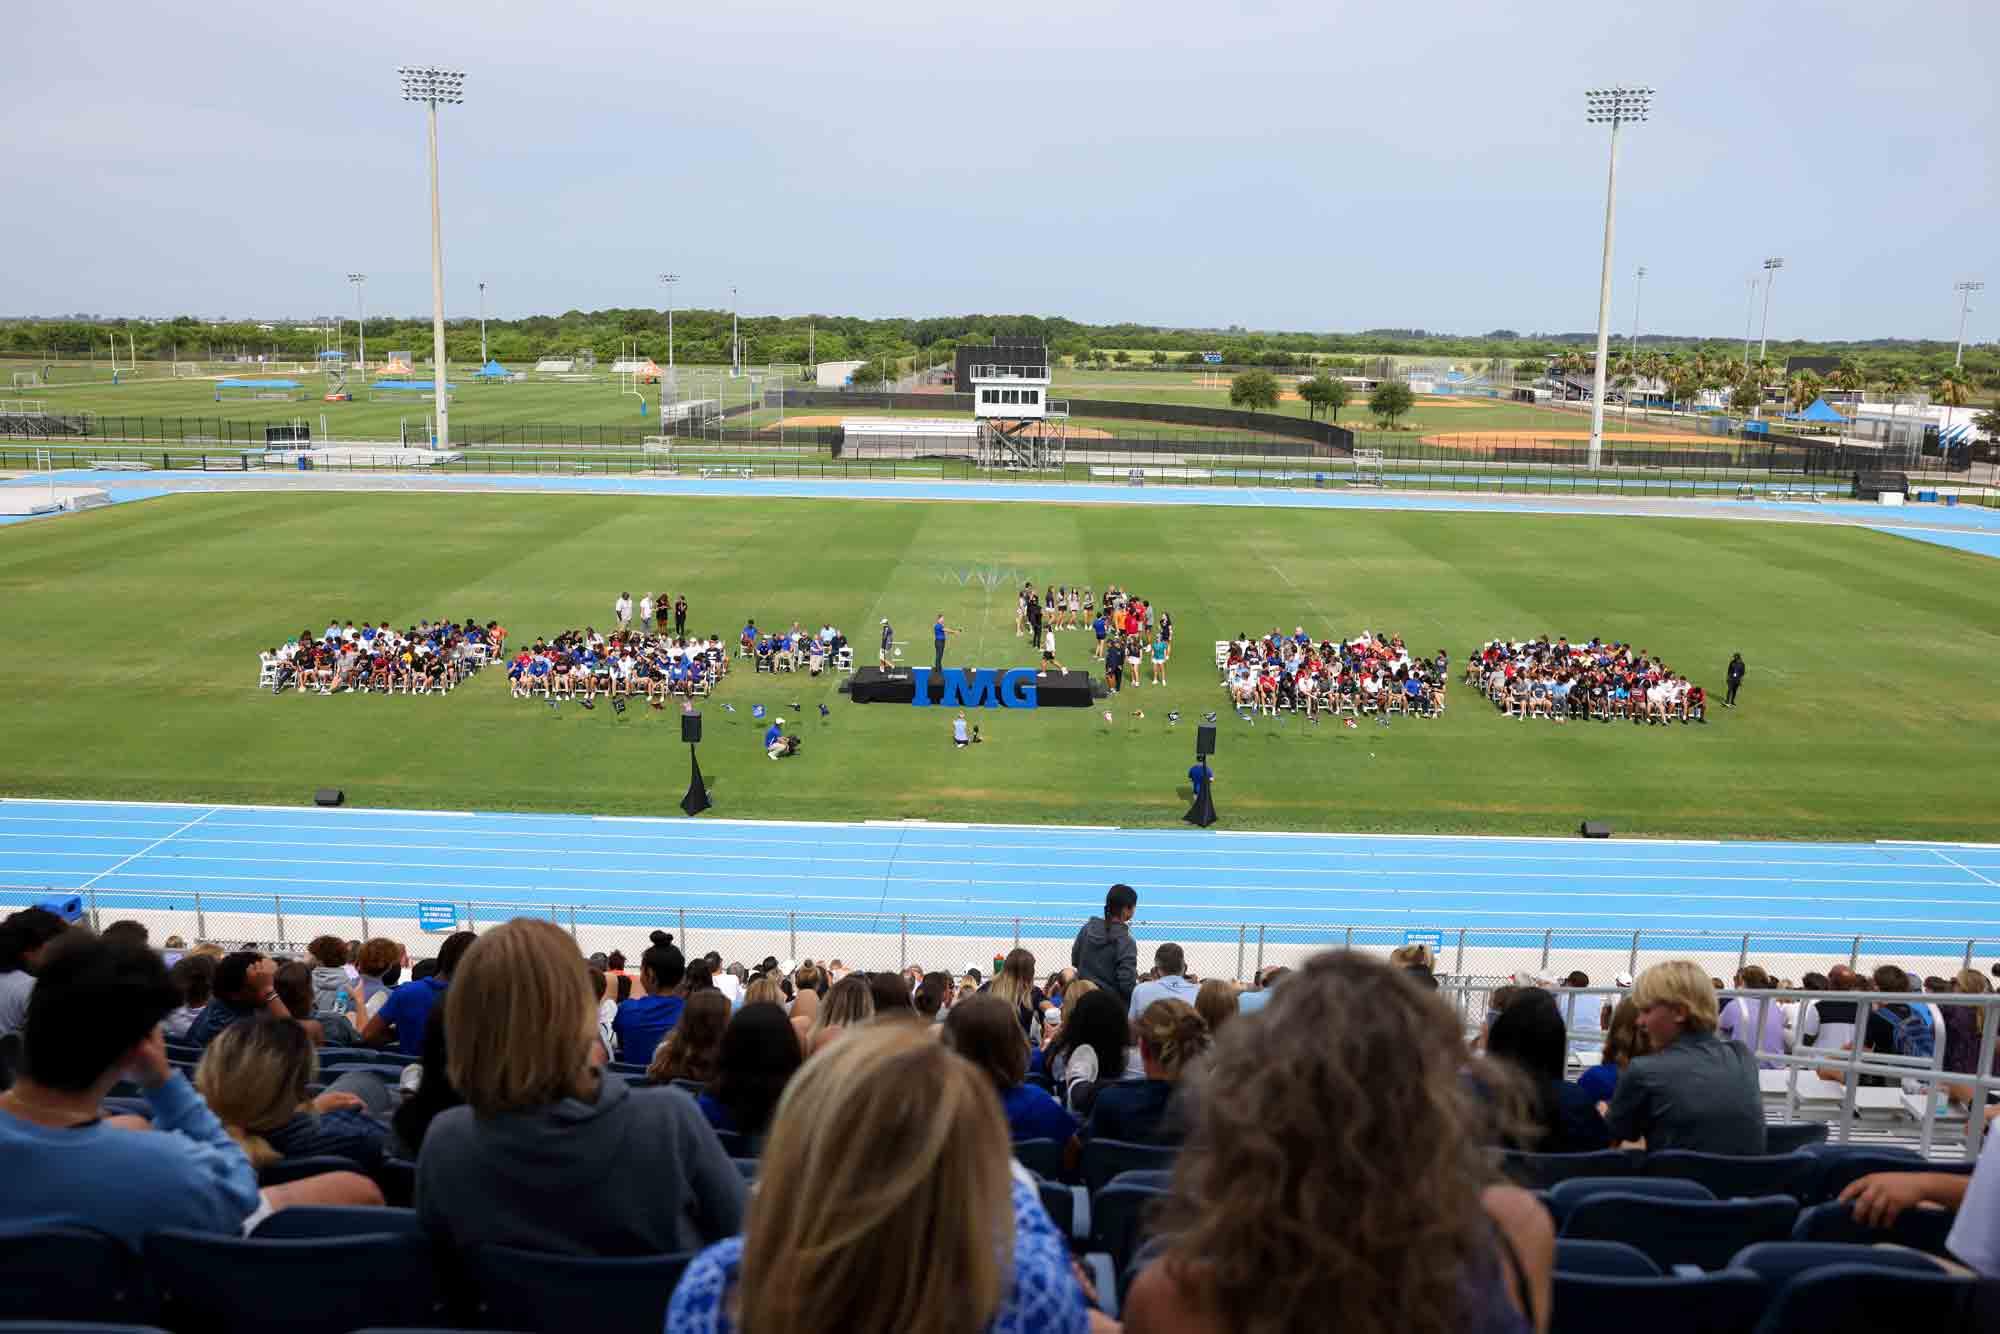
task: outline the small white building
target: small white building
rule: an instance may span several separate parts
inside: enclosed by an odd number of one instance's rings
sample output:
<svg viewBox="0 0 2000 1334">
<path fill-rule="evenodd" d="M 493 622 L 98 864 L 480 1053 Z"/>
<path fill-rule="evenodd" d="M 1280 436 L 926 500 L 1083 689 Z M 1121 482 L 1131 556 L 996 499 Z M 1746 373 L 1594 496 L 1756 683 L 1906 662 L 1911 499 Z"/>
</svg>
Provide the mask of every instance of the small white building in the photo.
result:
<svg viewBox="0 0 2000 1334">
<path fill-rule="evenodd" d="M 868 363 L 864 360 L 822 361 L 816 367 L 816 386 L 822 388 L 831 388 L 836 389 L 846 387 L 855 371 Z"/>
</svg>

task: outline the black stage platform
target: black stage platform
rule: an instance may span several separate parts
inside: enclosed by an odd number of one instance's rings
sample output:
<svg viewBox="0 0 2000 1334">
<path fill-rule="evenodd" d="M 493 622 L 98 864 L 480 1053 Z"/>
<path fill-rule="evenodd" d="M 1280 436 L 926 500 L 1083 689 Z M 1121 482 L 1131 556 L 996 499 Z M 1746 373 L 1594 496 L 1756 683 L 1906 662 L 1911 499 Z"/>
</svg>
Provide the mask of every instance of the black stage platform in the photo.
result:
<svg viewBox="0 0 2000 1334">
<path fill-rule="evenodd" d="M 856 669 L 844 688 L 856 704 L 880 702 L 910 704 L 915 701 L 915 682 L 910 668 L 886 672 L 874 666 Z M 1032 679 L 1039 707 L 1089 707 L 1096 696 L 1096 686 L 1087 672 L 1066 672 L 1043 675 L 1037 672 Z M 944 683 L 942 674 L 930 672 L 928 695 L 934 705 L 943 699 Z M 992 703 L 999 704 L 1003 695 L 999 683 L 1009 669 L 995 669 L 993 673 L 996 695 Z M 964 697 L 971 700 L 973 693 L 969 686 L 963 690 Z M 947 667 L 944 674 L 959 672 L 957 668 Z"/>
</svg>

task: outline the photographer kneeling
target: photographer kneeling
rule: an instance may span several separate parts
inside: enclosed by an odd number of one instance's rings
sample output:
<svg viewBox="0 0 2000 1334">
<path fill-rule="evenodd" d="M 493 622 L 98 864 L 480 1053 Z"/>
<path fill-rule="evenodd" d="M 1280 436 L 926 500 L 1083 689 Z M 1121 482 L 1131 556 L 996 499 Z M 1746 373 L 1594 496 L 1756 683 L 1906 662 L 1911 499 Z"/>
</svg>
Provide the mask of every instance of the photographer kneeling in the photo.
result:
<svg viewBox="0 0 2000 1334">
<path fill-rule="evenodd" d="M 786 720 L 779 716 L 766 731 L 764 741 L 767 756 L 774 760 L 795 755 L 799 752 L 801 743 L 798 737 L 785 735 L 782 730 Z"/>
</svg>

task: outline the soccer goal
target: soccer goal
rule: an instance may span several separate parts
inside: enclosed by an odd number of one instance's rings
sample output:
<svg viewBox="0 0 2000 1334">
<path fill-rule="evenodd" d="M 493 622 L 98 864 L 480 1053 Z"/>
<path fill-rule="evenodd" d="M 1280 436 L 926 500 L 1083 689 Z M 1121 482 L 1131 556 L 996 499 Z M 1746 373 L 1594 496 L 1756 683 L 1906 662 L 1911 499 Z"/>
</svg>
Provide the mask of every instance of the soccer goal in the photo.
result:
<svg viewBox="0 0 2000 1334">
<path fill-rule="evenodd" d="M 12 381 L 13 388 L 17 390 L 40 387 L 44 384 L 40 372 L 13 372 Z"/>
<path fill-rule="evenodd" d="M 174 378 L 197 378 L 201 372 L 200 364 L 193 362 L 174 362 L 172 366 L 171 373 Z"/>
<path fill-rule="evenodd" d="M 1379 449 L 1364 449 L 1354 450 L 1354 475 L 1350 485 L 1357 487 L 1382 488 L 1384 484 L 1383 469 L 1383 451 Z"/>
</svg>

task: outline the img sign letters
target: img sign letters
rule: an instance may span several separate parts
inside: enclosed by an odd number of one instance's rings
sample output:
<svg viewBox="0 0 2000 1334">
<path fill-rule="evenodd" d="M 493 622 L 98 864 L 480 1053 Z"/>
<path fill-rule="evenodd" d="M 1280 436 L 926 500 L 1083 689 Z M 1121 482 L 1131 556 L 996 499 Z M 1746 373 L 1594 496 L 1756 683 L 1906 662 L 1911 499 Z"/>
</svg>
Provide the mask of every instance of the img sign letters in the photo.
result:
<svg viewBox="0 0 2000 1334">
<path fill-rule="evenodd" d="M 1022 668 L 998 672 L 992 669 L 949 669 L 939 672 L 919 667 L 912 670 L 914 690 L 913 706 L 928 707 L 934 703 L 942 707 L 1032 709 L 1038 707 L 1035 670 Z M 939 698 L 932 700 L 932 676 L 938 677 Z"/>
</svg>

